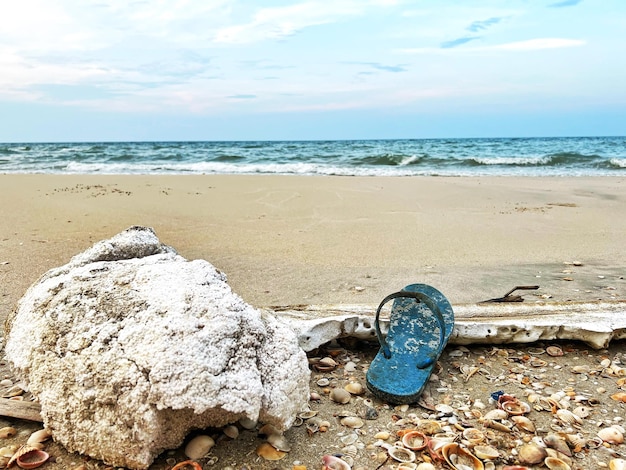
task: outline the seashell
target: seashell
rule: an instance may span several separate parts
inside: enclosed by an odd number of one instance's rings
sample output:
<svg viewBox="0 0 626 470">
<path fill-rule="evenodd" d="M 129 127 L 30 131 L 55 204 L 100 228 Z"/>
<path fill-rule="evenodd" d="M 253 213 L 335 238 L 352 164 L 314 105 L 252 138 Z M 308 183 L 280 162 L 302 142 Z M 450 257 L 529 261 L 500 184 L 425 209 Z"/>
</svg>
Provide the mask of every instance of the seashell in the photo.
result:
<svg viewBox="0 0 626 470">
<path fill-rule="evenodd" d="M 520 462 L 525 465 L 535 465 L 543 462 L 547 455 L 546 449 L 535 444 L 529 443 L 521 446 L 518 451 L 518 458 Z"/>
<path fill-rule="evenodd" d="M 575 434 L 566 434 L 565 437 L 566 441 L 572 446 L 574 452 L 580 452 L 587 444 L 588 441 L 582 434 L 579 433 Z"/>
<path fill-rule="evenodd" d="M 415 470 L 419 467 L 418 466 L 416 463 L 412 463 L 408 462 L 406 463 L 400 463 L 396 468 L 396 470 Z"/>
<path fill-rule="evenodd" d="M 536 433 L 536 428 L 534 424 L 530 419 L 525 416 L 511 416 L 511 420 L 517 428 L 530 433 Z"/>
<path fill-rule="evenodd" d="M 480 459 L 479 459 L 467 449 L 456 443 L 448 443 L 441 448 L 441 454 L 449 465 L 456 470 L 484 470 L 484 465 Z"/>
<path fill-rule="evenodd" d="M 8 462 L 6 466 L 7 468 L 11 467 L 16 462 L 20 468 L 27 469 L 34 469 L 44 464 L 49 458 L 49 454 L 38 448 L 27 445 L 20 446 Z"/>
<path fill-rule="evenodd" d="M 529 403 L 518 400 L 513 400 L 511 401 L 507 401 L 502 404 L 502 409 L 511 415 L 521 415 L 529 413 L 532 409 Z"/>
<path fill-rule="evenodd" d="M 428 462 L 421 462 L 421 463 L 417 465 L 416 470 L 436 470 L 436 467 L 432 464 Z"/>
<path fill-rule="evenodd" d="M 572 465 L 572 458 L 565 455 L 560 452 L 556 451 L 555 449 L 547 448 L 546 449 L 547 453 L 547 457 L 550 457 L 557 458 L 569 465 Z"/>
<path fill-rule="evenodd" d="M 407 404 L 402 404 L 394 407 L 395 410 L 399 412 L 403 413 L 407 412 L 410 406 Z"/>
<path fill-rule="evenodd" d="M 546 353 L 550 356 L 556 357 L 563 356 L 564 352 L 563 351 L 560 347 L 556 346 L 548 346 L 546 349 Z"/>
<path fill-rule="evenodd" d="M 330 455 L 324 455 L 322 458 L 323 465 L 322 470 L 350 470 L 351 468 L 349 464 L 345 461 L 336 456 Z"/>
<path fill-rule="evenodd" d="M 330 399 L 335 402 L 341 404 L 345 404 L 349 403 L 351 398 L 351 394 L 347 391 L 341 388 L 334 388 L 330 393 Z"/>
<path fill-rule="evenodd" d="M 553 433 L 550 433 L 544 437 L 543 441 L 545 445 L 569 457 L 572 455 L 569 447 L 567 444 L 566 440 L 557 435 Z"/>
<path fill-rule="evenodd" d="M 0 457 L 5 458 L 7 458 L 7 462 L 8 462 L 8 458 L 12 457 L 20 446 L 18 445 L 11 445 L 0 448 Z M 1 465 L 0 468 L 2 468 Z"/>
<path fill-rule="evenodd" d="M 621 458 L 616 458 L 609 461 L 609 462 L 608 466 L 610 470 L 626 470 L 626 460 Z"/>
<path fill-rule="evenodd" d="M 283 452 L 288 452 L 292 449 L 286 437 L 282 434 L 272 434 L 267 437 L 267 442 L 271 445 L 276 449 Z"/>
<path fill-rule="evenodd" d="M 474 455 L 482 460 L 491 460 L 499 458 L 500 456 L 498 449 L 490 445 L 478 445 L 473 448 Z"/>
<path fill-rule="evenodd" d="M 364 423 L 364 421 L 360 418 L 356 416 L 346 416 L 340 420 L 340 423 L 345 426 L 351 428 L 355 429 L 363 427 Z"/>
<path fill-rule="evenodd" d="M 277 449 L 268 442 L 264 442 L 256 448 L 255 452 L 259 456 L 266 460 L 273 461 L 281 460 L 283 458 L 287 455 L 287 452 L 283 451 Z"/>
<path fill-rule="evenodd" d="M 612 399 L 618 401 L 626 403 L 626 392 L 619 392 L 610 396 Z"/>
<path fill-rule="evenodd" d="M 558 409 L 555 414 L 562 423 L 576 427 L 580 427 L 583 423 L 583 419 L 578 416 L 572 412 L 566 409 Z"/>
<path fill-rule="evenodd" d="M 350 393 L 352 395 L 361 395 L 365 393 L 365 388 L 361 383 L 357 382 L 351 382 L 346 385 L 345 385 L 344 389 Z"/>
<path fill-rule="evenodd" d="M 465 365 L 461 365 L 460 370 L 466 382 L 474 375 L 480 370 L 480 368 L 476 366 L 471 366 L 464 364 Z"/>
<path fill-rule="evenodd" d="M 561 459 L 554 457 L 546 457 L 544 460 L 544 464 L 548 469 L 553 470 L 571 470 L 571 467 L 566 462 Z"/>
<path fill-rule="evenodd" d="M 313 401 L 317 401 L 321 400 L 322 397 L 321 396 L 319 393 L 315 392 L 311 391 L 313 392 L 310 392 L 310 400 Z"/>
<path fill-rule="evenodd" d="M 572 367 L 572 372 L 578 374 L 586 374 L 590 372 L 590 367 L 587 365 L 577 365 Z"/>
<path fill-rule="evenodd" d="M 494 409 L 489 411 L 482 417 L 486 420 L 499 420 L 506 419 L 508 418 L 508 414 L 505 410 L 499 409 Z"/>
<path fill-rule="evenodd" d="M 602 429 L 598 431 L 597 435 L 605 442 L 612 444 L 620 444 L 624 442 L 624 438 L 623 434 L 619 428 L 615 426 L 610 426 Z"/>
<path fill-rule="evenodd" d="M 244 417 L 239 419 L 239 424 L 245 429 L 250 430 L 254 429 L 257 425 L 257 421 L 246 417 Z"/>
<path fill-rule="evenodd" d="M 171 470 L 187 470 L 187 467 L 191 467 L 194 470 L 202 470 L 202 468 L 199 463 L 198 463 L 193 460 L 186 460 L 175 465 Z"/>
<path fill-rule="evenodd" d="M 259 435 L 264 436 L 277 435 L 281 435 L 282 431 L 278 430 L 276 427 L 271 424 L 268 423 L 259 428 L 258 433 Z"/>
<path fill-rule="evenodd" d="M 321 378 L 316 381 L 316 384 L 321 387 L 326 387 L 330 385 L 330 380 L 327 378 Z"/>
<path fill-rule="evenodd" d="M 323 372 L 328 372 L 334 370 L 337 366 L 338 365 L 336 361 L 331 357 L 325 357 L 321 359 L 316 363 L 315 363 L 313 367 L 318 371 Z"/>
<path fill-rule="evenodd" d="M 299 412 L 297 416 L 302 419 L 305 420 L 309 419 L 315 416 L 320 412 L 316 410 L 306 410 L 308 411 Z"/>
<path fill-rule="evenodd" d="M 390 457 L 399 462 L 406 463 L 414 462 L 416 459 L 416 455 L 412 450 L 397 446 L 390 446 L 386 449 Z"/>
<path fill-rule="evenodd" d="M 348 445 L 354 444 L 358 439 L 359 436 L 355 433 L 351 433 L 340 437 L 340 440 L 343 444 Z"/>
<path fill-rule="evenodd" d="M 14 385 L 16 386 L 13 386 L 3 393 L 2 398 L 11 398 L 15 397 L 20 396 L 24 393 L 25 390 L 19 385 Z"/>
<path fill-rule="evenodd" d="M 390 438 L 390 433 L 387 431 L 380 431 L 374 435 L 374 438 L 378 440 L 386 440 Z"/>
<path fill-rule="evenodd" d="M 402 444 L 407 448 L 413 450 L 423 450 L 427 446 L 428 442 L 428 438 L 421 432 L 417 430 L 412 430 L 402 435 Z"/>
<path fill-rule="evenodd" d="M 445 404 L 439 404 L 435 405 L 435 410 L 439 412 L 440 414 L 445 416 L 447 415 L 451 415 L 454 413 L 454 409 L 449 405 Z"/>
<path fill-rule="evenodd" d="M 17 430 L 13 427 L 9 426 L 1 428 L 0 429 L 0 437 L 1 439 L 5 439 L 13 437 L 17 434 Z"/>
<path fill-rule="evenodd" d="M 483 426 L 499 431 L 508 433 L 512 431 L 511 426 L 509 426 L 505 423 L 500 421 L 494 420 L 484 420 L 483 425 Z"/>
<path fill-rule="evenodd" d="M 544 360 L 539 358 L 533 357 L 529 362 L 532 367 L 540 368 L 538 367 L 544 367 L 548 365 L 548 362 Z"/>
<path fill-rule="evenodd" d="M 186 456 L 193 460 L 197 460 L 205 456 L 215 444 L 215 441 L 210 436 L 206 435 L 198 435 L 189 441 L 184 450 Z"/>
<path fill-rule="evenodd" d="M 578 406 L 571 411 L 576 415 L 581 418 L 587 418 L 591 413 L 591 408 L 587 406 Z"/>
<path fill-rule="evenodd" d="M 481 443 L 485 441 L 485 436 L 483 432 L 476 428 L 466 428 L 462 433 L 464 439 L 465 439 L 472 445 L 476 445 Z"/>
<path fill-rule="evenodd" d="M 228 437 L 232 439 L 236 439 L 237 438 L 239 434 L 239 430 L 236 426 L 232 425 L 228 425 L 223 429 L 223 433 Z"/>
<path fill-rule="evenodd" d="M 33 432 L 25 444 L 32 445 L 41 444 L 50 438 L 51 434 L 49 430 L 44 428 L 40 430 Z"/>
<path fill-rule="evenodd" d="M 375 420 L 379 417 L 378 411 L 374 408 L 369 406 L 365 406 L 363 410 L 362 416 L 366 419 L 369 420 Z"/>
</svg>

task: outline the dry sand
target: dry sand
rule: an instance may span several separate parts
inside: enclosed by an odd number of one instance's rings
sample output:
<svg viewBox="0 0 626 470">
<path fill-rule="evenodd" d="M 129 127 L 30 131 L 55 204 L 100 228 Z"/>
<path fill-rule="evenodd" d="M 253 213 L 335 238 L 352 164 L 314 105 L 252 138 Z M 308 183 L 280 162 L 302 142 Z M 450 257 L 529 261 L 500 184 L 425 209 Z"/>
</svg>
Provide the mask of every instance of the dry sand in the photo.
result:
<svg viewBox="0 0 626 470">
<path fill-rule="evenodd" d="M 160 239 L 188 259 L 205 258 L 227 274 L 232 289 L 257 307 L 304 304 L 377 304 L 383 296 L 412 282 L 423 282 L 439 288 L 454 305 L 500 296 L 516 285 L 539 284 L 539 292 L 524 294 L 528 302 L 536 295 L 559 301 L 626 299 L 626 178 L 388 178 L 268 176 L 170 176 L 0 175 L 0 319 L 4 319 L 30 284 L 50 268 L 66 263 L 70 257 L 134 224 L 153 227 Z M 435 402 L 488 401 L 488 393 L 498 388 L 522 395 L 529 385 L 516 383 L 524 377 L 558 391 L 572 385 L 578 393 L 599 394 L 602 404 L 583 430 L 590 435 L 603 422 L 625 414 L 624 406 L 608 398 L 620 388 L 615 379 L 594 374 L 583 383 L 570 371 L 572 364 L 586 364 L 595 369 L 604 357 L 625 359 L 623 341 L 605 351 L 590 351 L 582 344 L 563 345 L 566 355 L 538 368 L 505 356 L 527 357 L 528 344 L 500 354 L 480 345 L 469 349 L 462 358 L 443 358 L 440 380 L 431 387 Z M 237 441 L 220 443 L 215 453 L 221 457 L 216 467 L 204 462 L 205 468 L 290 468 L 299 461 L 310 470 L 319 468 L 323 453 L 339 451 L 337 435 L 347 432 L 333 420 L 336 407 L 325 397 L 311 405 L 333 423 L 330 433 L 308 436 L 303 427 L 288 431 L 294 448 L 286 459 L 275 463 L 259 461 L 253 450 L 260 441 L 254 433 L 244 432 Z M 482 355 L 499 375 L 499 380 L 476 374 L 467 385 L 459 374 L 459 363 L 477 363 Z M 395 412 L 378 401 L 379 419 L 370 423 L 359 440 L 371 444 L 374 431 L 388 426 Z M 363 381 L 364 371 L 375 350 L 351 344 L 343 359 L 361 359 L 353 378 Z M 593 468 L 615 456 L 607 451 L 591 451 L 572 468 Z M 60 462 L 49 468 L 71 468 L 82 459 L 52 447 Z M 362 468 L 377 468 L 367 449 L 361 449 L 357 461 Z M 340 368 L 330 377 L 340 385 L 350 376 Z M 543 429 L 550 429 L 550 414 L 536 413 Z M 26 422 L 7 420 L 20 429 L 22 441 L 29 428 Z M 155 468 L 168 468 L 165 457 L 180 459 L 181 453 L 166 455 Z M 520 363 L 528 369 L 511 377 L 511 370 Z M 105 468 L 96 462 L 86 460 L 86 468 Z M 350 409 L 357 410 L 362 399 L 354 399 Z M 418 407 L 401 414 L 425 412 Z M 624 445 L 611 451 L 625 452 Z"/>
</svg>

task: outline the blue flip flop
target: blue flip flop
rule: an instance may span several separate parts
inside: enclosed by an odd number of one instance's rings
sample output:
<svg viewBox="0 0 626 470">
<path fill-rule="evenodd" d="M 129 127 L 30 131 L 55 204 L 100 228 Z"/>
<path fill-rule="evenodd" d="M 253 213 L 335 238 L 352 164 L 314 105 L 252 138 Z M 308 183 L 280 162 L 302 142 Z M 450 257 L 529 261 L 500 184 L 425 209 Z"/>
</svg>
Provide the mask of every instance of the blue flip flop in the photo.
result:
<svg viewBox="0 0 626 470">
<path fill-rule="evenodd" d="M 389 295 L 382 300 L 376 312 L 375 329 L 381 347 L 368 369 L 366 377 L 367 386 L 374 395 L 387 403 L 398 404 L 409 404 L 417 401 L 433 371 L 435 364 L 449 340 L 454 324 L 454 315 L 452 307 L 443 294 L 433 287 L 423 284 L 412 284 L 400 291 Z M 389 321 L 389 327 L 386 340 L 382 336 L 379 324 L 379 315 L 384 305 L 390 300 L 394 300 Z"/>
</svg>

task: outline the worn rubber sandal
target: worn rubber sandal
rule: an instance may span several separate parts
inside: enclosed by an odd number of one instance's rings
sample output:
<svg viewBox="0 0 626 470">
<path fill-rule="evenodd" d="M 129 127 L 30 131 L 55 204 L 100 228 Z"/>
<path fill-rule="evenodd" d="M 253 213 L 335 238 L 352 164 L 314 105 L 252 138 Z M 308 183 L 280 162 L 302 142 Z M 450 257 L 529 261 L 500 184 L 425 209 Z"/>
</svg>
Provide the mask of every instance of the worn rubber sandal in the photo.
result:
<svg viewBox="0 0 626 470">
<path fill-rule="evenodd" d="M 375 329 L 381 348 L 369 367 L 366 377 L 367 386 L 374 395 L 387 403 L 398 404 L 409 404 L 417 401 L 433 371 L 435 364 L 449 340 L 454 324 L 454 315 L 452 307 L 442 293 L 430 286 L 423 284 L 412 284 L 400 291 L 389 295 L 382 300 L 376 312 Z M 389 326 L 386 341 L 380 330 L 379 316 L 384 304 L 394 299 L 389 322 Z"/>
</svg>

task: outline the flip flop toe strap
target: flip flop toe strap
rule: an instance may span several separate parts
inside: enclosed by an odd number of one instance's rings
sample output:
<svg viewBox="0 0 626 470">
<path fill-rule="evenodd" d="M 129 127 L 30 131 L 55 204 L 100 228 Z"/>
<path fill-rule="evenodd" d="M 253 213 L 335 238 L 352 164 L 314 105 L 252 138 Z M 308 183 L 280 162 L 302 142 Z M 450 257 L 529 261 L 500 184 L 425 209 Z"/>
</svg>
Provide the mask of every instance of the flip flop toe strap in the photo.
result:
<svg viewBox="0 0 626 470">
<path fill-rule="evenodd" d="M 392 355 L 391 351 L 386 341 L 383 337 L 380 329 L 379 320 L 380 313 L 384 305 L 389 301 L 398 298 L 414 298 L 418 303 L 422 302 L 430 309 L 438 323 L 439 329 L 439 346 L 443 345 L 446 332 L 445 322 L 440 310 L 436 303 L 428 296 L 420 292 L 415 292 L 403 290 L 390 294 L 381 301 L 376 312 L 375 323 L 375 329 L 378 340 L 381 346 L 381 349 L 385 358 L 389 359 Z M 421 369 L 427 368 L 435 362 L 437 358 L 432 355 L 428 355 L 418 362 L 417 367 Z"/>
</svg>

